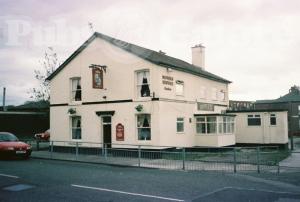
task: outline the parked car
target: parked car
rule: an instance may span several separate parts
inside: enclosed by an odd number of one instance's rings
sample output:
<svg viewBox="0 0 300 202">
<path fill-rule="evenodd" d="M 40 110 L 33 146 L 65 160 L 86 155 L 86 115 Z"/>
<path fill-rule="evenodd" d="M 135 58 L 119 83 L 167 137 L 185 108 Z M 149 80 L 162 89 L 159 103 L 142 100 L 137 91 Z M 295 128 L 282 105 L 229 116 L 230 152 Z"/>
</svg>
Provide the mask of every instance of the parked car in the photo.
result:
<svg viewBox="0 0 300 202">
<path fill-rule="evenodd" d="M 48 130 L 42 133 L 35 134 L 34 136 L 36 140 L 43 141 L 49 141 L 50 139 L 50 131 L 48 128 Z"/>
<path fill-rule="evenodd" d="M 32 151 L 31 146 L 23 142 L 19 141 L 17 137 L 13 134 L 8 132 L 0 132 L 0 157 L 3 158 L 18 157 L 29 158 L 31 154 Z"/>
</svg>

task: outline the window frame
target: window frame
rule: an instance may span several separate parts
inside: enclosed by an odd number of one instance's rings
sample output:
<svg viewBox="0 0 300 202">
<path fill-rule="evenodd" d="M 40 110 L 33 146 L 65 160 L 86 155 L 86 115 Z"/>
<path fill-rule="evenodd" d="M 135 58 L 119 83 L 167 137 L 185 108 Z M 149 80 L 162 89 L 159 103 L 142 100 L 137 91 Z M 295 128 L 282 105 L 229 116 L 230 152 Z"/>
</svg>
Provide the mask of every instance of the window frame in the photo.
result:
<svg viewBox="0 0 300 202">
<path fill-rule="evenodd" d="M 135 73 L 135 77 L 136 79 L 135 84 L 136 94 L 137 98 L 142 99 L 148 98 L 151 97 L 151 77 L 150 70 L 148 69 L 143 69 L 139 70 L 136 70 Z M 142 84 L 142 82 L 140 85 L 139 80 L 139 76 L 137 76 L 141 73 L 143 73 L 147 75 L 147 71 L 148 73 L 147 84 Z M 149 90 L 150 92 L 149 91 L 149 96 L 141 96 L 141 91 L 140 93 L 142 86 L 144 86 L 148 85 Z"/>
<path fill-rule="evenodd" d="M 178 96 L 184 96 L 184 90 L 185 92 L 184 85 L 184 81 L 180 80 L 176 80 L 175 83 L 175 95 Z M 180 94 L 177 90 L 177 86 L 180 85 L 182 86 L 182 91 Z"/>
<path fill-rule="evenodd" d="M 247 117 L 247 126 L 254 127 L 252 126 L 256 127 L 255 126 L 257 127 L 258 125 L 258 127 L 262 125 L 261 116 L 260 114 L 248 114 Z M 249 124 L 250 122 L 248 121 L 256 121 L 254 120 L 259 120 L 259 125 L 257 122 L 257 124 L 254 122 L 250 124 Z"/>
<path fill-rule="evenodd" d="M 181 134 L 185 133 L 185 118 L 183 117 L 177 117 L 176 120 L 176 133 Z M 182 131 L 178 131 L 178 124 L 182 124 Z M 178 120 L 181 119 L 183 120 Z"/>
<path fill-rule="evenodd" d="M 208 116 L 202 115 L 204 116 L 197 116 L 195 121 L 196 125 L 196 135 L 233 135 L 235 132 L 235 124 L 234 117 L 230 116 Z M 214 124 L 215 132 L 213 133 L 208 133 L 209 127 L 209 123 L 210 125 Z M 210 121 L 207 119 L 212 117 L 216 117 L 214 121 Z M 204 134 L 202 130 L 204 125 L 205 132 Z M 200 132 L 198 131 L 199 127 L 201 131 Z M 200 121 L 198 120 L 203 119 Z M 200 124 L 200 128 L 199 126 Z M 220 129 L 221 127 L 221 131 Z"/>
<path fill-rule="evenodd" d="M 277 126 L 277 115 L 275 114 L 270 114 L 270 120 L 269 118 L 270 122 L 270 124 L 269 122 L 270 126 Z M 275 120 L 274 124 L 273 122 L 272 124 L 272 119 Z M 274 119 L 274 118 L 275 118 L 276 119 Z"/>
<path fill-rule="evenodd" d="M 75 116 L 70 116 L 70 126 L 71 132 L 70 130 L 71 134 L 71 140 L 74 141 L 82 141 L 82 117 L 79 115 L 73 115 Z M 76 129 L 80 129 L 80 138 L 73 138 L 73 130 Z M 80 122 L 80 127 L 73 127 L 73 119 L 75 118 L 79 118 Z"/>
<path fill-rule="evenodd" d="M 71 102 L 82 102 L 82 88 L 81 81 L 81 77 L 74 77 L 70 78 L 70 95 L 71 93 L 70 98 Z M 75 89 L 73 89 L 73 82 L 75 81 L 77 80 L 79 81 L 80 89 L 81 90 Z M 80 100 L 76 100 L 76 92 L 79 91 L 80 93 Z"/>
<path fill-rule="evenodd" d="M 150 113 L 139 113 L 141 114 L 136 114 L 136 126 L 135 124 L 137 136 L 137 140 L 143 142 L 148 142 L 152 140 L 152 135 L 151 128 L 152 130 L 152 125 L 151 120 L 152 122 L 151 115 Z M 139 120 L 138 119 L 139 116 L 142 116 L 143 114 L 144 116 L 147 115 L 149 116 L 150 122 L 148 119 L 149 125 L 149 127 L 139 126 L 138 123 Z M 139 137 L 139 129 L 147 129 L 149 128 L 150 130 L 150 139 L 139 139 L 140 135 Z"/>
</svg>

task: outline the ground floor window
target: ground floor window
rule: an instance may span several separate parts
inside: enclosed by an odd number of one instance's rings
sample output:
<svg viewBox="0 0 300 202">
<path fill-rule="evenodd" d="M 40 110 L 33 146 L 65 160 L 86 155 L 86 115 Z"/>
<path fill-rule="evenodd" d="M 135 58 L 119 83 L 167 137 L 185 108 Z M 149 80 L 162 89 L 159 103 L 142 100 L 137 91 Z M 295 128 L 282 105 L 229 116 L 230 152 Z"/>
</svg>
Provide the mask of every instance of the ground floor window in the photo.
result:
<svg viewBox="0 0 300 202">
<path fill-rule="evenodd" d="M 151 115 L 149 114 L 138 114 L 137 117 L 137 126 L 138 140 L 151 140 Z"/>
<path fill-rule="evenodd" d="M 226 116 L 203 116 L 199 117 L 196 117 L 196 130 L 197 134 L 230 134 L 234 133 L 234 117 Z"/>
<path fill-rule="evenodd" d="M 276 125 L 276 120 L 277 122 L 276 118 L 276 114 L 270 114 L 270 125 Z"/>
<path fill-rule="evenodd" d="M 72 139 L 81 139 L 81 117 L 79 116 L 72 116 L 71 119 L 71 125 L 72 129 L 71 127 L 72 133 Z"/>
<path fill-rule="evenodd" d="M 177 130 L 177 133 L 183 133 L 184 131 L 184 118 L 182 117 L 178 117 L 180 118 L 177 118 L 176 126 Z"/>
<path fill-rule="evenodd" d="M 248 126 L 260 126 L 261 124 L 261 116 L 258 114 L 251 114 L 253 115 L 248 115 Z"/>
</svg>

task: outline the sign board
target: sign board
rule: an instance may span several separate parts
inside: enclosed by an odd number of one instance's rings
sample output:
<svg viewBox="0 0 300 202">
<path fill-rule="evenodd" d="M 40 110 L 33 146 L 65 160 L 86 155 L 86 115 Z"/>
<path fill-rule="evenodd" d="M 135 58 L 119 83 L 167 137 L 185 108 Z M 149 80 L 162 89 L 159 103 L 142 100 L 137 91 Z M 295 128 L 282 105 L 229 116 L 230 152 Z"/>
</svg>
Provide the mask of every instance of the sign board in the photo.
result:
<svg viewBox="0 0 300 202">
<path fill-rule="evenodd" d="M 116 140 L 119 141 L 124 141 L 124 126 L 120 123 L 119 122 L 116 126 Z"/>
</svg>

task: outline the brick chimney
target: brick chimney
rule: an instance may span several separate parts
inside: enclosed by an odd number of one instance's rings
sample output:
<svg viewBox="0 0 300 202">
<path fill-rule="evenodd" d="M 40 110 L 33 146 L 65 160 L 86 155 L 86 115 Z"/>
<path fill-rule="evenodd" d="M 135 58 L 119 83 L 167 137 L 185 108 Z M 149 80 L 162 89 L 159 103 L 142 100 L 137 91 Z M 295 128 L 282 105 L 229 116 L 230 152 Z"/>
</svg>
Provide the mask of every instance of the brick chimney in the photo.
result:
<svg viewBox="0 0 300 202">
<path fill-rule="evenodd" d="M 205 69 L 205 48 L 202 44 L 198 44 L 191 48 L 192 50 L 192 64 L 199 67 L 203 69 Z"/>
</svg>

